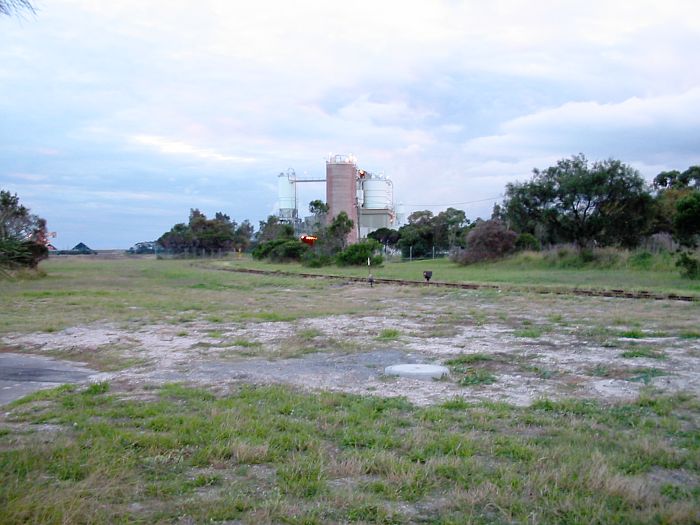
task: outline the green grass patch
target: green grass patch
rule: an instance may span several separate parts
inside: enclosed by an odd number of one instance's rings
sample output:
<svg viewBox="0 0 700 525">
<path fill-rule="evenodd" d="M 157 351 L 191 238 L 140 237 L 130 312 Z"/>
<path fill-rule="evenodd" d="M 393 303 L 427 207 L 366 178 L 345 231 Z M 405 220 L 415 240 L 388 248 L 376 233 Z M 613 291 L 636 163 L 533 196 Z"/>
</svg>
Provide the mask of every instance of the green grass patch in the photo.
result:
<svg viewBox="0 0 700 525">
<path fill-rule="evenodd" d="M 628 358 L 641 358 L 662 359 L 666 359 L 666 355 L 664 352 L 655 350 L 653 348 L 645 347 L 636 347 L 621 353 L 619 357 Z"/>
<path fill-rule="evenodd" d="M 458 384 L 461 386 L 467 386 L 486 385 L 495 383 L 497 380 L 496 376 L 486 370 L 477 368 L 468 368 L 463 372 L 458 380 Z"/>
<path fill-rule="evenodd" d="M 383 342 L 399 340 L 401 333 L 398 329 L 394 329 L 390 328 L 391 329 L 383 329 L 379 334 L 376 339 L 380 341 L 385 341 Z"/>
<path fill-rule="evenodd" d="M 641 498 L 638 491 L 639 476 L 653 471 L 698 475 L 697 452 L 700 442 L 691 430 L 700 417 L 700 407 L 693 396 L 658 397 L 649 392 L 633 402 L 611 405 L 588 400 L 540 400 L 528 408 L 495 403 L 468 403 L 459 398 L 431 407 L 414 407 L 406 401 L 328 393 L 312 395 L 277 386 L 240 387 L 223 397 L 179 384 L 162 386 L 149 400 L 122 397 L 105 382 L 83 388 L 65 387 L 39 392 L 7 407 L 11 424 L 0 431 L 0 515 L 3 523 L 124 523 L 236 521 L 286 523 L 423 522 L 427 523 L 516 522 L 560 523 L 563 516 L 576 516 L 588 523 L 638 523 L 653 515 L 661 522 L 692 523 L 698 490 L 679 482 L 648 486 Z M 31 431 L 34 425 L 54 425 L 51 440 Z M 553 460 L 543 471 L 542 457 Z"/>
</svg>

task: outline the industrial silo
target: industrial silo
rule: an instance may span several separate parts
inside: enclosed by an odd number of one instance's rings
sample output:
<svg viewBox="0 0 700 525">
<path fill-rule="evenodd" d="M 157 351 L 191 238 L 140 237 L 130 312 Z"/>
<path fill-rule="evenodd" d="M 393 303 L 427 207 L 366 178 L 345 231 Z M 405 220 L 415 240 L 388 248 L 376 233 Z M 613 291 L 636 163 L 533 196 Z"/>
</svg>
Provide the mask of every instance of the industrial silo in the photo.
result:
<svg viewBox="0 0 700 525">
<path fill-rule="evenodd" d="M 357 186 L 357 167 L 353 156 L 331 155 L 326 163 L 326 201 L 329 208 L 328 216 L 330 220 L 344 211 L 353 222 L 355 226 L 348 236 L 348 243 L 354 243 L 358 241 Z"/>
<path fill-rule="evenodd" d="M 392 190 L 390 180 L 379 178 L 370 178 L 363 181 L 362 185 L 364 193 L 364 208 L 371 209 L 390 209 L 392 205 Z"/>
<path fill-rule="evenodd" d="M 289 171 L 286 173 L 280 173 L 278 177 L 278 189 L 279 211 L 279 216 L 282 221 L 292 221 L 297 216 L 296 187 L 296 178 L 293 171 Z"/>
<path fill-rule="evenodd" d="M 361 172 L 360 182 L 364 199 L 363 204 L 358 209 L 358 213 L 360 228 L 360 236 L 364 238 L 371 232 L 380 228 L 390 228 L 394 226 L 395 220 L 395 214 L 393 202 L 393 188 L 391 180 L 382 176 L 378 176 L 368 172 Z"/>
</svg>

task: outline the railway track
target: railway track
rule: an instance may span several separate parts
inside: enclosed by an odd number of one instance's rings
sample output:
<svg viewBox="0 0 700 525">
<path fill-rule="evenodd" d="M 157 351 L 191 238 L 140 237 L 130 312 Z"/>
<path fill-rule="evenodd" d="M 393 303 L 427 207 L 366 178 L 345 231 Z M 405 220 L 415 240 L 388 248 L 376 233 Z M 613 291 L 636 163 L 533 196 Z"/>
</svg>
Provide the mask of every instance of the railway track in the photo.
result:
<svg viewBox="0 0 700 525">
<path fill-rule="evenodd" d="M 543 294 L 568 295 L 637 299 L 660 300 L 669 300 L 691 302 L 700 301 L 700 296 L 688 295 L 681 295 L 673 293 L 658 293 L 647 291 L 631 291 L 619 289 L 588 289 L 557 287 L 547 287 L 485 284 L 475 283 L 460 283 L 435 281 L 429 282 L 411 280 L 380 278 L 374 277 L 374 284 L 386 284 L 402 286 L 412 286 L 459 289 L 476 290 L 482 289 L 489 290 L 516 291 L 524 291 Z M 199 265 L 200 267 L 212 270 L 263 275 L 300 277 L 307 278 L 319 278 L 352 282 L 368 283 L 368 278 L 360 277 L 277 271 L 240 268 L 212 268 L 211 266 Z"/>
</svg>

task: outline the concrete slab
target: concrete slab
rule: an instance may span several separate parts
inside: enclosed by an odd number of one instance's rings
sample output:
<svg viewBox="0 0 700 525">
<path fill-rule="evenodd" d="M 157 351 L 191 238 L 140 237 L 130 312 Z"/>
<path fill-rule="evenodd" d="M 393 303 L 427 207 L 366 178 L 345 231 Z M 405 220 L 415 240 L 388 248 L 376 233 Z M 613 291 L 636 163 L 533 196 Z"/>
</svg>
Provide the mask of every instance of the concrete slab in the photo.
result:
<svg viewBox="0 0 700 525">
<path fill-rule="evenodd" d="M 0 405 L 6 404 L 38 390 L 55 387 L 62 384 L 87 382 L 92 375 L 99 372 L 72 362 L 57 360 L 46 357 L 12 353 L 0 353 Z"/>
<path fill-rule="evenodd" d="M 420 364 L 397 364 L 385 368 L 385 374 L 416 379 L 438 379 L 449 373 L 449 368 L 440 365 Z"/>
</svg>

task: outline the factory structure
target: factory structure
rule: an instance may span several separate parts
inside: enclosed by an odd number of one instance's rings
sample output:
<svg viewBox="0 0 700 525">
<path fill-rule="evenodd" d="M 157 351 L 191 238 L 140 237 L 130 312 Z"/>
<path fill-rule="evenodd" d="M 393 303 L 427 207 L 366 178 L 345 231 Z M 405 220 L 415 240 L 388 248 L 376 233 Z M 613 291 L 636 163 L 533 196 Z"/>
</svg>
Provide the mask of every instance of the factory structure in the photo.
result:
<svg viewBox="0 0 700 525">
<path fill-rule="evenodd" d="M 384 176 L 371 173 L 358 167 L 356 159 L 351 155 L 330 155 L 326 161 L 326 178 L 299 178 L 292 169 L 278 175 L 279 211 L 280 221 L 294 225 L 296 233 L 311 233 L 303 230 L 308 223 L 299 217 L 298 183 L 325 182 L 326 188 L 326 197 L 325 201 L 328 206 L 327 221 L 331 220 L 341 212 L 345 212 L 355 225 L 354 229 L 348 236 L 348 243 L 354 243 L 366 237 L 368 233 L 383 227 L 390 228 L 394 227 L 396 222 L 396 213 L 394 204 L 392 180 Z"/>
</svg>

